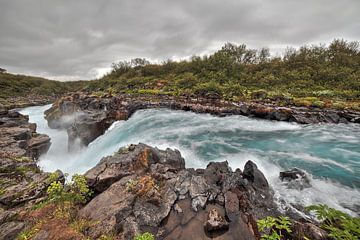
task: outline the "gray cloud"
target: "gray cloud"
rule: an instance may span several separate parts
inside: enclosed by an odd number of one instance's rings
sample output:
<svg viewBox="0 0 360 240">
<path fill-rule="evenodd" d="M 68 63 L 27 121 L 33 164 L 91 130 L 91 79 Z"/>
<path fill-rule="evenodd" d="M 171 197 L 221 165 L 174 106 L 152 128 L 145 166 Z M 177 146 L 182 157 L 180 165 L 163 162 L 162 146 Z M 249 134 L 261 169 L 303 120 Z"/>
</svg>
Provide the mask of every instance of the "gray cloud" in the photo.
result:
<svg viewBox="0 0 360 240">
<path fill-rule="evenodd" d="M 0 66 L 14 72 L 38 75 L 62 80 L 91 79 L 103 72 L 115 61 L 137 57 L 144 57 L 154 60 L 163 60 L 167 58 L 183 58 L 196 54 L 208 53 L 218 48 L 225 42 L 245 43 L 254 48 L 269 46 L 274 52 L 280 51 L 289 45 L 296 46 L 312 43 L 328 42 L 335 38 L 345 38 L 351 40 L 360 40 L 360 0 L 304 0 L 300 1 L 294 0 L 184 0 L 180 1 L 170 0 L 78 0 L 74 1 L 68 0 L 0 0 Z"/>
</svg>

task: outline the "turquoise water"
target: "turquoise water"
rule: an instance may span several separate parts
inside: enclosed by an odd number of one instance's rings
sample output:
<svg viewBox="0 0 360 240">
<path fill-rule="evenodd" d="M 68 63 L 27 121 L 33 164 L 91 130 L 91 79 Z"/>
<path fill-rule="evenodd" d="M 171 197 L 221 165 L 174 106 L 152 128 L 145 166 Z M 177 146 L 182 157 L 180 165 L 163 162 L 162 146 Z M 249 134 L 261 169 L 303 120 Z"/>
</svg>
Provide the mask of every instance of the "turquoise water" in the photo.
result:
<svg viewBox="0 0 360 240">
<path fill-rule="evenodd" d="M 297 204 L 306 205 L 317 203 L 324 203 L 354 215 L 358 214 L 360 210 L 360 124 L 336 125 L 329 124 L 317 125 L 301 125 L 290 123 L 251 119 L 243 116 L 233 116 L 221 118 L 205 114 L 198 114 L 187 112 L 161 109 L 143 110 L 137 112 L 127 121 L 121 121 L 114 123 L 106 133 L 97 139 L 86 148 L 74 153 L 67 153 L 67 138 L 66 131 L 62 131 L 49 129 L 43 117 L 43 113 L 49 106 L 25 108 L 22 113 L 30 115 L 30 121 L 38 123 L 38 131 L 48 134 L 52 139 L 53 144 L 48 153 L 41 157 L 39 165 L 48 171 L 60 169 L 71 174 L 84 172 L 96 164 L 101 157 L 114 153 L 119 147 L 134 143 L 142 142 L 162 149 L 167 147 L 179 149 L 186 160 L 187 167 L 205 167 L 209 161 L 222 161 L 227 160 L 232 168 L 242 168 L 247 160 L 253 160 L 265 174 L 275 191 L 275 196 L 284 204 L 288 206 Z M 311 187 L 300 190 L 290 188 L 278 179 L 279 171 L 290 169 L 294 167 L 301 168 L 307 172 L 311 180 Z"/>
</svg>

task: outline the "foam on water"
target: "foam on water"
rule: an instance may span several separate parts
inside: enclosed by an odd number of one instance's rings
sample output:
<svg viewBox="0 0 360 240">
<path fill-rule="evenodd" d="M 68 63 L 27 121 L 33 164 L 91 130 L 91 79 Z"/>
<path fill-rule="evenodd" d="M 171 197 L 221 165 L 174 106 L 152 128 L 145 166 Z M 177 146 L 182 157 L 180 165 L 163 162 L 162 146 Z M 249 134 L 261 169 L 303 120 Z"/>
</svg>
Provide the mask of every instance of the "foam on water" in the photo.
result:
<svg viewBox="0 0 360 240">
<path fill-rule="evenodd" d="M 101 136 L 91 143 L 88 147 L 72 153 L 67 153 L 67 138 L 66 131 L 49 129 L 42 113 L 50 106 L 26 108 L 20 112 L 30 115 L 30 121 L 38 124 L 38 132 L 47 133 L 52 138 L 52 145 L 48 153 L 41 156 L 39 164 L 45 171 L 53 171 L 59 169 L 70 174 L 82 173 L 97 164 L 100 159 L 117 151 L 119 147 L 134 143 L 142 142 L 163 149 L 168 147 L 179 149 L 186 161 L 186 166 L 195 168 L 206 167 L 209 161 L 223 161 L 227 160 L 233 169 L 238 168 L 242 169 L 247 160 L 253 160 L 264 173 L 275 191 L 275 197 L 279 199 L 279 203 L 286 206 L 300 204 L 304 206 L 319 203 L 323 203 L 354 215 L 358 214 L 360 207 L 360 126 L 354 124 L 342 125 L 332 125 L 328 124 L 304 126 L 292 123 L 257 120 L 241 116 L 233 116 L 221 118 L 205 114 L 168 110 L 144 110 L 138 111 L 127 121 L 116 122 Z M 290 188 L 279 180 L 279 172 L 294 167 L 304 169 L 309 175 L 311 187 L 300 190 Z"/>
</svg>

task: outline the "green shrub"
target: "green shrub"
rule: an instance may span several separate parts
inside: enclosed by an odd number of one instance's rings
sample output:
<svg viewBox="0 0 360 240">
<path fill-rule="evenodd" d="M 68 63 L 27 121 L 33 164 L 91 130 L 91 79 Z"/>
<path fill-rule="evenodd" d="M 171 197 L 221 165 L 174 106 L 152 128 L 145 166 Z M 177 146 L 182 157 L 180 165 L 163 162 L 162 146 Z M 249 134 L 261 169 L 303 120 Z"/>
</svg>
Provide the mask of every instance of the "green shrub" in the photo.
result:
<svg viewBox="0 0 360 240">
<path fill-rule="evenodd" d="M 347 214 L 337 210 L 329 207 L 325 205 L 319 204 L 321 205 L 314 205 L 307 207 L 307 210 L 315 212 L 317 218 L 322 222 L 321 227 L 329 232 L 329 236 L 333 237 L 334 239 L 345 240 L 355 240 L 359 239 L 360 235 L 360 218 L 352 217 Z"/>
<path fill-rule="evenodd" d="M 320 108 L 323 108 L 325 105 L 326 104 L 322 101 L 314 101 L 312 104 L 312 106 Z"/>
<path fill-rule="evenodd" d="M 67 202 L 71 202 L 75 204 L 85 203 L 87 199 L 87 198 L 91 196 L 93 192 L 90 190 L 87 184 L 85 177 L 81 175 L 75 174 L 72 178 L 71 182 L 64 186 L 61 182 L 57 181 L 51 183 L 47 190 L 48 195 L 48 199 L 50 202 L 61 203 Z"/>
<path fill-rule="evenodd" d="M 211 82 L 202 83 L 197 85 L 194 90 L 194 93 L 202 97 L 206 97 L 214 95 L 221 96 L 222 94 L 222 90 L 221 85 L 214 81 L 209 81 Z"/>
<path fill-rule="evenodd" d="M 47 190 L 48 196 L 48 200 L 56 203 L 65 201 L 65 196 L 66 192 L 64 191 L 64 187 L 62 183 L 58 181 L 56 181 L 51 183 Z"/>
<path fill-rule="evenodd" d="M 265 218 L 257 221 L 257 222 L 259 229 L 259 230 L 262 234 L 261 239 L 266 240 L 280 240 L 285 233 L 290 233 L 292 232 L 290 228 L 291 224 L 291 223 L 288 217 L 282 217 L 277 218 L 269 216 Z"/>
<path fill-rule="evenodd" d="M 137 234 L 134 238 L 134 240 L 155 240 L 154 235 L 148 232 L 146 232 L 142 234 Z"/>
</svg>

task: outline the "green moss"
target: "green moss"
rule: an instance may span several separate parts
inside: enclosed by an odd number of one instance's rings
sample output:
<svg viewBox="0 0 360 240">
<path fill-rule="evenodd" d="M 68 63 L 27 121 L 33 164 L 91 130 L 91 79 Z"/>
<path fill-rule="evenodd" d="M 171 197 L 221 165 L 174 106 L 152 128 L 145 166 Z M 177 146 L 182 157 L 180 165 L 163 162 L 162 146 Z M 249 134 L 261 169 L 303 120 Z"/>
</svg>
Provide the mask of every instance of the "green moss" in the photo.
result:
<svg viewBox="0 0 360 240">
<path fill-rule="evenodd" d="M 28 157 L 22 156 L 17 156 L 19 157 L 15 157 L 12 159 L 18 162 L 25 163 L 29 163 L 33 161 Z"/>
<path fill-rule="evenodd" d="M 6 190 L 1 188 L 0 189 L 0 196 L 1 196 L 6 193 Z"/>
<path fill-rule="evenodd" d="M 134 238 L 134 240 L 155 240 L 155 239 L 154 235 L 148 232 L 146 232 L 142 234 L 137 234 Z"/>
<path fill-rule="evenodd" d="M 16 168 L 15 166 L 15 171 L 21 175 L 26 176 L 26 173 L 32 172 L 33 173 L 40 173 L 41 171 L 40 169 L 35 166 L 17 166 Z"/>
</svg>

